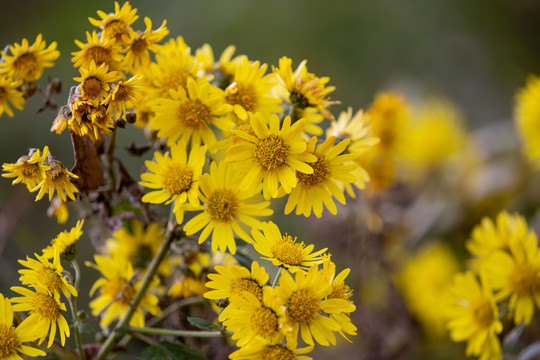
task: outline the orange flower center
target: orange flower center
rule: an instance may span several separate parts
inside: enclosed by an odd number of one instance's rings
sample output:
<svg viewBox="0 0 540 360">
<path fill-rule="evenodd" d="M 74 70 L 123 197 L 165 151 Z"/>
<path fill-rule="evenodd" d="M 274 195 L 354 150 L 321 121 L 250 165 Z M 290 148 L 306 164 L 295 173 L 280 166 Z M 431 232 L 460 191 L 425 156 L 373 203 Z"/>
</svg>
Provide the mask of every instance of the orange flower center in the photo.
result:
<svg viewBox="0 0 540 360">
<path fill-rule="evenodd" d="M 246 291 L 256 296 L 256 297 L 262 304 L 263 298 L 263 292 L 261 286 L 255 281 L 251 279 L 241 279 L 237 280 L 234 280 L 231 285 L 231 295 L 238 295 L 242 296 L 243 291 Z"/>
<path fill-rule="evenodd" d="M 27 80 L 32 81 L 39 77 L 41 71 L 41 67 L 35 54 L 31 53 L 26 53 L 19 56 L 14 62 L 16 71 L 19 76 Z"/>
<path fill-rule="evenodd" d="M 191 187 L 192 181 L 193 173 L 187 166 L 179 164 L 174 164 L 167 169 L 163 175 L 163 183 L 165 188 L 173 195 L 178 195 L 187 190 Z"/>
<path fill-rule="evenodd" d="M 272 170 L 277 168 L 284 164 L 287 161 L 288 147 L 280 136 L 276 135 L 271 135 L 266 138 L 261 140 L 255 147 L 253 155 L 258 163 L 267 170 Z"/>
<path fill-rule="evenodd" d="M 481 299 L 474 303 L 473 303 L 471 307 L 473 314 L 474 319 L 476 323 L 480 328 L 484 329 L 488 327 L 493 323 L 494 319 L 494 314 L 490 302 L 485 299 Z"/>
<path fill-rule="evenodd" d="M 270 345 L 268 346 L 263 350 L 262 357 L 263 360 L 294 360 L 294 354 L 288 349 L 282 345 L 278 344 L 279 345 Z"/>
<path fill-rule="evenodd" d="M 91 97 L 91 98 L 99 96 L 103 88 L 101 81 L 98 78 L 94 77 L 90 77 L 86 79 L 85 79 L 82 85 L 82 93 L 86 96 Z"/>
<path fill-rule="evenodd" d="M 121 21 L 117 19 L 116 19 L 109 21 L 104 27 L 104 33 L 105 33 L 107 37 L 114 38 L 117 42 L 121 41 L 123 35 L 128 33 L 127 32 L 127 28 L 125 24 Z"/>
<path fill-rule="evenodd" d="M 273 336 L 279 332 L 279 328 L 278 319 L 276 313 L 269 308 L 265 307 L 261 307 L 253 312 L 250 319 L 251 324 L 257 333 L 257 334 L 262 336 L 268 338 Z"/>
<path fill-rule="evenodd" d="M 140 37 L 134 41 L 131 46 L 131 50 L 136 56 L 140 55 L 145 52 L 148 48 L 148 42 L 142 37 Z"/>
<path fill-rule="evenodd" d="M 305 322 L 311 320 L 316 314 L 320 309 L 319 301 L 309 290 L 305 289 L 300 289 L 292 294 L 288 301 L 287 305 L 287 309 L 288 313 L 294 321 Z"/>
<path fill-rule="evenodd" d="M 237 217 L 239 209 L 239 202 L 234 192 L 230 190 L 226 189 L 220 189 L 215 191 L 209 199 L 208 206 L 208 210 L 210 214 L 212 220 L 227 223 Z"/>
<path fill-rule="evenodd" d="M 56 290 L 62 287 L 63 286 L 63 282 L 61 278 L 54 269 L 48 268 L 44 269 L 40 270 L 42 271 L 37 272 L 37 279 L 41 284 L 45 285 L 48 289 L 52 290 Z"/>
<path fill-rule="evenodd" d="M 203 104 L 198 100 L 192 100 L 188 99 L 181 104 L 178 111 L 178 115 L 181 121 L 185 126 L 194 130 L 199 130 L 207 127 L 211 119 L 211 115 L 208 107 Z"/>
<path fill-rule="evenodd" d="M 129 94 L 130 96 L 129 90 L 130 89 L 126 86 L 120 84 L 115 88 L 114 93 L 114 100 L 117 101 L 125 101 L 129 99 Z"/>
<path fill-rule="evenodd" d="M 19 340 L 12 325 L 8 326 L 4 324 L 0 324 L 0 359 L 5 359 L 14 353 L 15 353 L 20 344 Z"/>
<path fill-rule="evenodd" d="M 319 159 L 318 161 L 309 164 L 313 169 L 313 174 L 306 174 L 299 171 L 296 172 L 296 175 L 299 181 L 308 187 L 313 187 L 318 186 L 325 183 L 329 179 L 330 175 L 327 163 L 324 159 Z"/>
<path fill-rule="evenodd" d="M 36 293 L 33 300 L 31 313 L 36 313 L 42 317 L 52 323 L 56 321 L 60 315 L 61 310 L 58 304 L 54 298 L 48 295 L 40 293 Z"/>
<path fill-rule="evenodd" d="M 272 252 L 275 258 L 280 261 L 286 265 L 293 266 L 300 266 L 304 260 L 303 250 L 304 248 L 304 242 L 298 243 L 296 241 L 296 236 L 294 239 L 289 235 L 285 235 L 280 239 L 276 241 L 272 247 Z"/>
<path fill-rule="evenodd" d="M 247 111 L 253 112 L 257 106 L 257 95 L 253 85 L 249 84 L 245 85 L 237 84 L 229 88 L 230 92 L 227 96 L 227 102 L 232 105 L 236 104 L 240 105 Z"/>
<path fill-rule="evenodd" d="M 510 276 L 510 282 L 514 292 L 521 297 L 529 297 L 533 296 L 540 291 L 540 274 L 537 268 L 535 268 L 529 264 L 522 264 L 517 266 L 513 271 Z"/>
</svg>

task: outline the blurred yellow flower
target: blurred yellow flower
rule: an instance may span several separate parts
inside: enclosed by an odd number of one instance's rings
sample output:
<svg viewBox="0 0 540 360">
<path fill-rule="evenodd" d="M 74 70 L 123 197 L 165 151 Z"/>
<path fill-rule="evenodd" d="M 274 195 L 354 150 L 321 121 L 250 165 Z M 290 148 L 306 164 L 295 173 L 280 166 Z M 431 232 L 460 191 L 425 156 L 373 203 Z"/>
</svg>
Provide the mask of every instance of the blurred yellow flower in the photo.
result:
<svg viewBox="0 0 540 360">
<path fill-rule="evenodd" d="M 22 92 L 18 90 L 19 86 L 23 83 L 19 80 L 14 80 L 10 77 L 6 76 L 0 76 L 0 118 L 4 112 L 10 117 L 13 117 L 14 115 L 13 111 L 8 104 L 8 100 L 17 110 L 22 110 L 25 103 L 25 99 Z"/>
<path fill-rule="evenodd" d="M 526 86 L 518 91 L 515 98 L 514 115 L 518 132 L 524 144 L 524 151 L 528 159 L 538 168 L 540 168 L 540 77 L 533 75 L 529 75 L 526 81 Z"/>
</svg>

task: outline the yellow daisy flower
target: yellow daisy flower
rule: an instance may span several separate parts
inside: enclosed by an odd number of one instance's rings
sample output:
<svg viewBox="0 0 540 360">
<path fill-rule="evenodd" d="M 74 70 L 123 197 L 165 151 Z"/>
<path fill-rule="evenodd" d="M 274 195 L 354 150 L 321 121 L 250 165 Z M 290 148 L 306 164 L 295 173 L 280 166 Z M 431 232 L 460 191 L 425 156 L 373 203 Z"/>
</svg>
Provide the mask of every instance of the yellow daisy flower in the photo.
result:
<svg viewBox="0 0 540 360">
<path fill-rule="evenodd" d="M 14 316 L 11 301 L 0 294 L 0 358 L 7 360 L 22 360 L 18 353 L 21 353 L 30 357 L 44 356 L 47 354 L 43 351 L 23 344 L 23 343 L 33 341 L 37 339 L 41 336 L 40 329 L 27 321 L 19 324 L 15 327 L 13 324 L 13 320 Z"/>
<path fill-rule="evenodd" d="M 49 195 L 49 202 L 56 191 L 61 200 L 65 202 L 66 200 L 66 194 L 71 200 L 75 201 L 74 193 L 79 191 L 71 181 L 71 179 L 77 179 L 78 176 L 68 171 L 61 162 L 52 159 L 49 163 L 50 169 L 46 170 L 44 178 L 42 179 L 40 183 L 30 190 L 32 192 L 39 190 L 39 191 L 36 197 L 36 201 L 40 200 L 47 192 Z"/>
<path fill-rule="evenodd" d="M 213 50 L 209 44 L 203 44 L 202 47 L 197 49 L 195 55 L 196 60 L 202 70 L 215 76 L 213 84 L 223 90 L 231 84 L 236 69 L 243 56 L 239 55 L 233 58 L 233 55 L 236 50 L 235 45 L 229 45 L 222 53 L 218 61 L 216 63 L 215 60 Z"/>
<path fill-rule="evenodd" d="M 140 185 L 157 190 L 147 193 L 142 197 L 142 201 L 155 204 L 163 203 L 168 204 L 174 201 L 174 211 L 178 224 L 182 224 L 184 215 L 183 205 L 187 200 L 191 206 L 197 206 L 200 204 L 198 195 L 199 189 L 199 181 L 205 161 L 206 153 L 206 146 L 193 146 L 187 159 L 186 145 L 181 139 L 179 142 L 171 145 L 170 151 L 163 155 L 157 151 L 154 154 L 155 161 L 145 161 L 145 165 L 151 172 L 141 174 L 141 180 Z"/>
<path fill-rule="evenodd" d="M 314 345 L 313 339 L 323 346 L 336 345 L 336 339 L 333 332 L 341 330 L 343 326 L 337 318 L 328 316 L 337 313 L 349 313 L 355 310 L 354 304 L 347 300 L 339 298 L 327 298 L 332 292 L 332 287 L 328 280 L 328 275 L 326 271 L 320 271 L 317 266 L 312 266 L 307 273 L 300 271 L 295 273 L 295 279 L 286 271 L 282 271 L 279 286 L 275 287 L 280 304 L 285 307 L 285 323 L 292 328 L 292 332 L 286 336 L 288 344 L 295 348 L 297 344 L 298 333 L 300 332 L 303 341 L 309 345 Z"/>
<path fill-rule="evenodd" d="M 296 237 L 293 239 L 289 234 L 282 235 L 277 225 L 271 221 L 266 223 L 262 223 L 262 227 L 263 233 L 253 227 L 251 232 L 254 240 L 254 247 L 263 257 L 260 258 L 271 261 L 273 265 L 282 267 L 293 273 L 302 272 L 306 269 L 314 265 L 322 263 L 322 254 L 327 250 L 326 248 L 313 253 L 311 253 L 315 245 L 310 245 L 306 246 L 303 242 L 298 242 Z"/>
<path fill-rule="evenodd" d="M 102 105 L 98 105 L 98 101 L 84 98 L 80 94 L 71 98 L 68 106 L 62 108 L 53 123 L 51 128 L 51 132 L 55 131 L 56 133 L 61 134 L 68 126 L 72 133 L 82 137 L 88 135 L 91 140 L 95 141 L 101 138 L 103 134 L 110 134 L 114 126 L 109 108 Z"/>
<path fill-rule="evenodd" d="M 269 344 L 265 342 L 256 341 L 252 341 L 245 346 L 234 352 L 229 355 L 230 360 L 272 360 L 276 359 L 297 360 L 312 360 L 312 358 L 307 356 L 302 355 L 310 352 L 313 350 L 313 346 L 309 346 L 304 348 L 291 347 L 288 343 L 287 345 L 281 344 Z"/>
<path fill-rule="evenodd" d="M 123 67 L 133 72 L 140 68 L 149 66 L 151 62 L 149 51 L 156 52 L 159 50 L 157 42 L 161 41 L 164 37 L 168 35 L 169 31 L 166 27 L 166 20 L 164 20 L 160 28 L 152 31 L 152 21 L 146 16 L 144 20 L 147 29 L 143 32 L 136 31 L 130 28 L 127 35 L 124 35 L 124 52 L 126 53 L 124 60 Z"/>
<path fill-rule="evenodd" d="M 182 276 L 177 276 L 173 281 L 173 283 L 170 288 L 167 292 L 167 295 L 178 298 L 187 298 L 193 296 L 203 295 L 208 290 L 205 285 L 203 281 L 194 277 L 184 274 L 180 275 Z"/>
<path fill-rule="evenodd" d="M 98 20 L 90 17 L 88 19 L 92 25 L 102 29 L 102 37 L 111 40 L 116 43 L 123 44 L 124 35 L 127 35 L 131 25 L 138 19 L 137 9 L 131 7 L 128 1 L 124 3 L 121 8 L 118 2 L 115 1 L 115 12 L 108 14 L 100 10 L 96 12 L 102 20 Z"/>
<path fill-rule="evenodd" d="M 251 238 L 245 231 L 242 225 L 260 228 L 261 224 L 255 217 L 272 215 L 273 211 L 268 208 L 271 202 L 252 202 L 246 191 L 240 191 L 237 185 L 240 179 L 230 166 L 223 161 L 218 164 L 212 162 L 209 173 L 204 174 L 198 179 L 201 192 L 200 196 L 203 204 L 198 210 L 204 211 L 188 221 L 184 227 L 185 234 L 190 235 L 204 228 L 199 237 L 199 244 L 203 243 L 212 233 L 212 251 L 220 250 L 224 252 L 228 249 L 232 254 L 236 254 L 235 234 L 247 242 L 252 242 Z"/>
<path fill-rule="evenodd" d="M 208 299 L 219 300 L 224 299 L 228 299 L 233 295 L 243 296 L 243 292 L 248 292 L 252 294 L 261 302 L 263 301 L 263 286 L 268 283 L 269 275 L 257 262 L 253 262 L 251 266 L 251 271 L 244 267 L 237 265 L 226 265 L 228 266 L 217 265 L 214 269 L 217 273 L 210 273 L 207 277 L 211 280 L 205 283 L 206 287 L 213 290 L 206 291 L 203 296 Z"/>
<path fill-rule="evenodd" d="M 12 183 L 13 185 L 21 182 L 27 186 L 28 190 L 30 190 L 39 184 L 45 177 L 46 171 L 50 170 L 50 166 L 46 165 L 45 162 L 48 156 L 49 150 L 47 146 L 45 146 L 42 155 L 39 149 L 31 149 L 29 155 L 26 155 L 19 158 L 17 162 L 13 164 L 5 163 L 2 166 L 2 170 L 7 173 L 2 174 L 2 177 L 11 178 L 16 177 Z"/>
<path fill-rule="evenodd" d="M 101 103 L 107 107 L 107 112 L 110 113 L 113 118 L 126 118 L 127 105 L 132 105 L 136 103 L 136 101 L 142 97 L 145 86 L 139 85 L 143 75 L 136 75 L 127 80 L 122 80 L 117 82 L 112 85 L 112 89 Z"/>
<path fill-rule="evenodd" d="M 235 129 L 232 133 L 247 141 L 238 142 L 228 149 L 226 160 L 231 163 L 244 174 L 244 178 L 240 184 L 240 188 L 247 189 L 250 195 L 255 194 L 260 188 L 262 183 L 263 196 L 267 200 L 277 196 L 280 183 L 285 193 L 289 194 L 298 182 L 294 170 L 309 174 L 313 173 L 313 168 L 307 164 L 317 161 L 317 156 L 306 152 L 307 143 L 301 136 L 304 121 L 298 121 L 291 125 L 291 118 L 286 116 L 280 130 L 280 121 L 277 115 L 272 115 L 267 119 L 260 113 L 250 114 L 250 124 L 254 134 Z"/>
<path fill-rule="evenodd" d="M 294 106 L 302 109 L 308 107 L 313 107 L 320 111 L 327 119 L 335 119 L 328 109 L 330 105 L 339 103 L 335 101 L 331 101 L 327 95 L 335 90 L 335 86 L 325 86 L 330 79 L 326 77 L 319 78 L 307 71 L 306 60 L 302 61 L 294 72 L 292 70 L 292 59 L 285 57 L 279 58 L 279 68 L 273 67 L 273 72 L 279 82 L 289 93 L 289 102 Z"/>
<path fill-rule="evenodd" d="M 501 333 L 503 328 L 502 324 L 498 319 L 499 314 L 492 291 L 483 280 L 480 284 L 472 272 L 466 272 L 455 276 L 451 290 L 452 294 L 451 303 L 448 309 L 448 321 L 447 325 L 453 341 L 457 342 L 468 341 L 466 352 L 468 356 L 480 356 L 480 360 L 493 360 L 502 359 L 500 343 L 497 334 Z"/>
<path fill-rule="evenodd" d="M 123 258 L 104 257 L 96 254 L 94 257 L 96 264 L 87 262 L 86 265 L 92 267 L 100 272 L 104 277 L 99 278 L 94 284 L 90 291 L 90 296 L 94 296 L 94 294 L 99 288 L 99 296 L 92 300 L 89 305 L 94 316 L 101 316 L 100 325 L 102 328 L 106 327 L 115 320 L 120 320 L 132 305 L 134 297 L 140 285 L 140 281 L 135 275 L 132 265 Z M 144 311 L 146 311 L 153 315 L 159 314 L 160 310 L 158 305 L 159 299 L 152 293 L 159 284 L 159 279 L 155 276 L 148 289 L 143 296 L 141 301 L 129 323 L 130 326 L 143 327 L 145 322 Z"/>
<path fill-rule="evenodd" d="M 513 313 L 515 324 L 523 322 L 527 325 L 530 323 L 533 317 L 535 306 L 540 308 L 540 251 L 536 234 L 530 231 L 525 238 L 511 238 L 509 241 L 509 252 L 503 251 L 496 251 L 484 260 L 483 267 L 486 273 L 486 277 L 494 291 L 497 291 L 496 296 L 497 301 L 510 297 L 509 308 Z"/>
<path fill-rule="evenodd" d="M 53 61 L 59 57 L 60 52 L 56 50 L 57 42 L 52 42 L 46 49 L 46 42 L 42 40 L 42 34 L 38 34 L 35 41 L 30 47 L 28 40 L 24 38 L 21 44 L 15 43 L 9 46 L 10 55 L 3 51 L 1 52 L 3 60 L 0 64 L 0 74 L 6 74 L 15 79 L 28 82 L 32 82 L 40 78 L 45 68 L 54 66 Z"/>
<path fill-rule="evenodd" d="M 120 77 L 116 71 L 109 71 L 108 65 L 102 64 L 98 68 L 93 60 L 90 64 L 89 68 L 82 67 L 79 69 L 81 76 L 74 78 L 74 80 L 80 82 L 80 90 L 81 98 L 85 100 L 94 100 L 101 101 L 106 97 L 110 87 L 109 83 L 118 80 Z"/>
<path fill-rule="evenodd" d="M 61 292 L 68 298 L 70 294 L 76 297 L 77 295 L 77 290 L 70 284 L 66 280 L 63 276 L 63 268 L 60 262 L 60 257 L 58 252 L 55 252 L 52 263 L 44 256 L 39 256 L 38 254 L 34 254 L 37 260 L 32 259 L 27 256 L 27 260 L 19 260 L 19 263 L 27 268 L 19 270 L 20 280 L 23 285 L 29 285 L 35 287 L 42 287 L 46 289 L 51 293 L 57 291 Z"/>
<path fill-rule="evenodd" d="M 225 103 L 222 90 L 218 89 L 202 78 L 195 80 L 190 77 L 187 81 L 187 91 L 182 87 L 178 87 L 177 91 L 171 89 L 170 94 L 173 99 L 158 99 L 152 109 L 156 114 L 150 123 L 151 130 L 157 130 L 157 137 L 166 138 L 169 145 L 175 142 L 180 138 L 187 143 L 191 140 L 191 146 L 197 146 L 201 144 L 211 145 L 217 141 L 211 125 L 225 131 L 230 129 L 234 124 L 224 116 L 229 112 L 231 107 Z"/>
<path fill-rule="evenodd" d="M 268 116 L 272 113 L 278 113 L 282 111 L 281 107 L 278 105 L 279 99 L 269 96 L 272 89 L 275 85 L 275 78 L 270 74 L 266 75 L 267 64 L 261 65 L 259 61 L 251 62 L 244 55 L 236 67 L 231 83 L 225 90 L 226 101 L 233 106 L 233 113 L 241 120 L 247 120 L 247 112 L 261 112 L 264 116 Z"/>
<path fill-rule="evenodd" d="M 13 117 L 14 115 L 13 111 L 8 104 L 8 100 L 17 110 L 22 110 L 25 103 L 25 99 L 22 92 L 16 89 L 22 84 L 20 80 L 13 80 L 12 78 L 5 76 L 0 76 L 0 118 L 4 112 L 10 117 Z"/>
<path fill-rule="evenodd" d="M 350 139 L 347 139 L 334 146 L 337 137 L 331 136 L 316 148 L 317 139 L 314 135 L 310 140 L 307 147 L 306 152 L 313 154 L 317 157 L 317 161 L 309 164 L 314 171 L 310 174 L 306 174 L 300 171 L 296 171 L 296 175 L 298 182 L 289 195 L 285 208 L 285 214 L 291 213 L 295 207 L 297 215 L 303 214 L 306 217 L 310 217 L 312 209 L 316 217 L 321 218 L 324 205 L 334 215 L 338 212 L 332 196 L 344 205 L 346 201 L 341 187 L 338 182 L 346 184 L 358 181 L 352 172 L 358 165 L 350 160 L 354 160 L 354 155 L 348 154 L 342 154 L 350 143 Z"/>
<path fill-rule="evenodd" d="M 540 114 L 540 77 L 530 74 L 527 78 L 525 87 L 518 92 L 515 97 L 514 116 L 519 136 L 524 144 L 524 152 L 529 160 L 538 168 L 540 164 L 540 121 L 538 121 Z"/>
<path fill-rule="evenodd" d="M 88 69 L 93 61 L 97 67 L 98 67 L 104 64 L 107 65 L 109 70 L 114 71 L 121 71 L 122 56 L 120 53 L 121 47 L 113 42 L 113 41 L 106 38 L 99 38 L 94 30 L 92 33 L 86 32 L 87 42 L 86 44 L 78 40 L 75 40 L 76 45 L 82 50 L 76 52 L 72 52 L 73 56 L 71 60 L 76 68 L 81 67 Z"/>
<path fill-rule="evenodd" d="M 70 330 L 67 322 L 61 312 L 66 310 L 65 304 L 60 301 L 60 292 L 49 293 L 46 289 L 39 289 L 35 292 L 22 287 L 11 287 L 11 290 L 23 296 L 21 297 L 12 298 L 11 301 L 17 304 L 13 305 L 13 311 L 28 311 L 31 313 L 25 321 L 33 325 L 36 329 L 40 329 L 39 338 L 39 345 L 43 342 L 45 338 L 49 335 L 47 347 L 51 347 L 54 341 L 58 329 L 60 336 L 62 346 L 64 346 L 66 337 L 70 337 Z"/>
<path fill-rule="evenodd" d="M 77 252 L 76 248 L 76 244 L 79 239 L 83 234 L 82 229 L 83 224 L 84 226 L 84 220 L 78 220 L 75 227 L 71 228 L 70 231 L 64 231 L 60 233 L 54 238 L 51 241 L 50 245 L 43 249 L 43 256 L 48 259 L 54 258 L 54 254 L 58 252 L 61 261 L 72 261 L 76 256 Z"/>
</svg>

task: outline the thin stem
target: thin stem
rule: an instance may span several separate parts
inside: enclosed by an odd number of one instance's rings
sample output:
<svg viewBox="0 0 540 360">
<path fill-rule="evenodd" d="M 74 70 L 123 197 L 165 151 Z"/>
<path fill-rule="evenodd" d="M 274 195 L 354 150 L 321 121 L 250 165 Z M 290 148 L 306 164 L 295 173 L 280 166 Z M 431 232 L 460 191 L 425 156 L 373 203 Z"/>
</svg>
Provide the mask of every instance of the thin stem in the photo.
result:
<svg viewBox="0 0 540 360">
<path fill-rule="evenodd" d="M 114 159 L 114 152 L 116 147 L 117 129 L 115 126 L 110 136 L 110 141 L 108 145 L 107 152 L 107 157 L 109 180 L 109 184 L 111 189 L 114 189 L 116 185 L 116 175 L 114 171 L 113 161 Z"/>
<path fill-rule="evenodd" d="M 71 264 L 74 270 L 75 275 L 74 284 L 73 284 L 75 288 L 78 292 L 79 291 L 80 281 L 80 268 L 77 261 L 75 259 L 71 261 Z"/>
<path fill-rule="evenodd" d="M 280 277 L 281 273 L 281 267 L 278 267 L 278 270 L 276 275 L 274 279 L 272 284 L 272 288 L 274 288 L 276 285 Z"/>
<path fill-rule="evenodd" d="M 86 357 L 83 349 L 81 337 L 79 329 L 80 321 L 76 304 L 76 297 L 70 294 L 69 300 L 72 316 L 74 323 L 74 327 L 75 339 L 77 348 L 79 355 L 79 359 L 86 360 Z M 74 286 L 77 291 L 79 291 L 80 279 L 80 269 L 78 264 L 75 259 L 70 262 L 75 272 L 74 281 Z"/>
<path fill-rule="evenodd" d="M 198 337 L 205 338 L 218 337 L 222 337 L 225 335 L 220 331 L 201 331 L 181 330 L 177 330 L 157 328 L 149 328 L 129 327 L 126 331 L 131 332 L 148 334 L 157 335 L 165 335 L 181 337 Z M 229 334 L 226 331 L 225 334 Z"/>
<path fill-rule="evenodd" d="M 116 325 L 103 344 L 94 360 L 103 360 L 108 353 L 113 349 L 123 335 L 119 330 L 127 326 L 144 296 L 156 272 L 159 265 L 169 250 L 170 245 L 174 238 L 174 233 L 176 226 L 169 221 L 167 228 L 167 232 L 156 254 L 152 260 L 147 271 L 142 279 L 141 284 L 135 296 L 131 305 L 126 313 L 120 321 Z"/>
<path fill-rule="evenodd" d="M 170 305 L 159 314 L 159 316 L 153 318 L 148 321 L 147 325 L 151 327 L 159 323 L 176 311 L 181 308 L 189 305 L 201 303 L 206 301 L 205 297 L 200 296 L 192 297 L 180 300 Z"/>
</svg>

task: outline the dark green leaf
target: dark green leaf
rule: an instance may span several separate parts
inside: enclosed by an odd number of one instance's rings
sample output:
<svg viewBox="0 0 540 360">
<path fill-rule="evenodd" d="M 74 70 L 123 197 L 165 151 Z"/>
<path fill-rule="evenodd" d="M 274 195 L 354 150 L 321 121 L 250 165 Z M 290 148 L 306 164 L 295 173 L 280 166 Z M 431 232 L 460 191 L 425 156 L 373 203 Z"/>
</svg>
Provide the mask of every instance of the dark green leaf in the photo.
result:
<svg viewBox="0 0 540 360">
<path fill-rule="evenodd" d="M 168 350 L 173 360 L 206 360 L 206 357 L 198 350 L 190 347 L 184 344 L 167 342 L 162 342 L 161 345 Z"/>
<path fill-rule="evenodd" d="M 169 354 L 167 350 L 159 345 L 154 345 L 147 347 L 137 358 L 137 359 L 144 360 L 170 360 Z"/>
<path fill-rule="evenodd" d="M 187 317 L 187 320 L 192 324 L 200 328 L 205 329 L 215 330 L 219 330 L 219 327 L 211 322 L 208 321 L 204 319 L 195 317 Z"/>
</svg>

